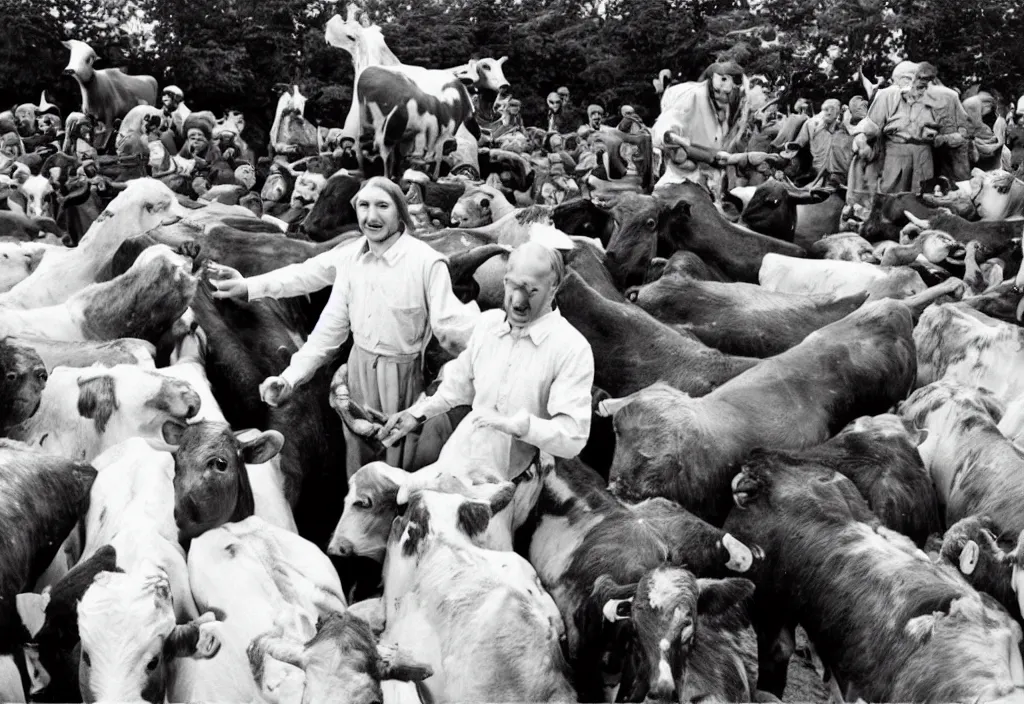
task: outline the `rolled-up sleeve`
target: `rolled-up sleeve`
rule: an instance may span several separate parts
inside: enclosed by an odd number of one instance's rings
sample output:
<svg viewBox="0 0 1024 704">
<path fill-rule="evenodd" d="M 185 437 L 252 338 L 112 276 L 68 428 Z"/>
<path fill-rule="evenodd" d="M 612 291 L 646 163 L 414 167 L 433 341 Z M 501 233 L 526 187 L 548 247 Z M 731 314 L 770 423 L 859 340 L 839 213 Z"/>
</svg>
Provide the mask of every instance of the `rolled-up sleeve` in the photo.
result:
<svg viewBox="0 0 1024 704">
<path fill-rule="evenodd" d="M 289 366 L 279 375 L 295 387 L 309 380 L 320 366 L 335 354 L 348 337 L 350 330 L 350 321 L 348 287 L 345 282 L 338 282 L 333 288 L 328 301 L 313 331 L 300 349 L 292 356 Z"/>
<path fill-rule="evenodd" d="M 431 264 L 427 277 L 427 298 L 431 331 L 437 338 L 442 347 L 452 354 L 459 355 L 465 350 L 481 313 L 478 305 L 474 301 L 469 304 L 462 304 L 454 294 L 449 270 L 445 262 L 439 259 Z"/>
<path fill-rule="evenodd" d="M 527 433 L 519 439 L 556 457 L 569 458 L 577 456 L 585 446 L 589 436 L 591 420 L 591 390 L 594 380 L 594 361 L 591 346 L 584 340 L 579 344 L 569 346 L 559 357 L 557 373 L 550 388 L 547 409 L 550 419 L 543 419 L 531 414 Z"/>
<path fill-rule="evenodd" d="M 335 283 L 340 255 L 337 249 L 333 249 L 310 258 L 300 263 L 288 265 L 264 274 L 246 278 L 249 301 L 264 298 L 285 298 L 313 293 Z"/>
</svg>

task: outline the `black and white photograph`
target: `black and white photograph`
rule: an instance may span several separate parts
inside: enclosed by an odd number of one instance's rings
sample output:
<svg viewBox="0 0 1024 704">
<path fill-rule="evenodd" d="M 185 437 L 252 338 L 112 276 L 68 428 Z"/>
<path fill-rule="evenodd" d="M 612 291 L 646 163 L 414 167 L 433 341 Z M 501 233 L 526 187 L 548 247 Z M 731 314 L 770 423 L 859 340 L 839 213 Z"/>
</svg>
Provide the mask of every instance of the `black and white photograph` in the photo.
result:
<svg viewBox="0 0 1024 704">
<path fill-rule="evenodd" d="M 0 0 L 0 702 L 176 704 L 909 703 L 1024 704 L 1024 3 L 1013 0 Z"/>
</svg>

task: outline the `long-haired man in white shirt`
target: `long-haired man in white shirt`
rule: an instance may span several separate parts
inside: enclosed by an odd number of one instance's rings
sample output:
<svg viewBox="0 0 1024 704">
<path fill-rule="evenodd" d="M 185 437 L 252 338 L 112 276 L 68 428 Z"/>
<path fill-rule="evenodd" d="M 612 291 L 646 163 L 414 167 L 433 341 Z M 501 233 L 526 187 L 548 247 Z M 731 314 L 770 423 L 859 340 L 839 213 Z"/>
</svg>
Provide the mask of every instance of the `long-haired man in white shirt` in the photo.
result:
<svg viewBox="0 0 1024 704">
<path fill-rule="evenodd" d="M 399 440 L 425 420 L 461 404 L 472 404 L 472 409 L 442 448 L 437 465 L 447 467 L 459 465 L 491 470 L 509 480 L 527 469 L 540 450 L 565 459 L 578 455 L 588 440 L 591 418 L 591 389 L 595 375 L 592 346 L 554 307 L 554 299 L 566 271 L 560 252 L 530 241 L 518 247 L 510 256 L 504 282 L 505 292 L 504 309 L 481 313 L 466 349 L 443 370 L 443 380 L 434 395 L 391 417 L 379 435 L 386 446 Z"/>
<path fill-rule="evenodd" d="M 303 262 L 247 279 L 229 267 L 218 267 L 210 272 L 216 297 L 283 298 L 304 295 L 332 285 L 331 295 L 312 333 L 281 375 L 267 378 L 260 386 L 261 398 L 274 407 L 289 399 L 295 387 L 308 381 L 323 364 L 331 359 L 352 332 L 353 346 L 348 359 L 348 383 L 352 400 L 391 415 L 409 407 L 423 390 L 421 357 L 432 333 L 446 349 L 456 354 L 464 348 L 480 310 L 475 305 L 465 306 L 455 296 L 444 256 L 411 234 L 415 228 L 401 190 L 389 180 L 378 176 L 365 182 L 352 201 L 363 236 Z M 364 464 L 377 459 L 368 443 L 346 428 L 347 470 L 349 478 Z M 411 439 L 399 446 L 389 446 L 385 459 L 390 465 L 410 469 L 416 451 Z"/>
</svg>

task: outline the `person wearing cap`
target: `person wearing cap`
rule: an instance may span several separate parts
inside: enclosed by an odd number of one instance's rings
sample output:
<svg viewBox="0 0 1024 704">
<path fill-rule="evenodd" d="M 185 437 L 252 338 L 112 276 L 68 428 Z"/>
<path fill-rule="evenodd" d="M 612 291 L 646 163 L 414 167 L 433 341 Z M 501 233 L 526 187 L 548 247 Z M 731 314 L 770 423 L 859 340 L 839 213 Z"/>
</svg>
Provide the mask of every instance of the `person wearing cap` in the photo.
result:
<svg viewBox="0 0 1024 704">
<path fill-rule="evenodd" d="M 927 84 L 924 100 L 931 109 L 937 123 L 938 133 L 933 142 L 934 171 L 936 176 L 944 176 L 953 181 L 962 181 L 970 178 L 970 169 L 968 145 L 974 129 L 957 92 L 943 85 L 937 75 L 937 69 L 929 62 L 920 62 L 918 66 L 917 77 Z"/>
<path fill-rule="evenodd" d="M 206 163 L 197 163 L 198 167 L 207 166 L 223 158 L 219 149 L 212 141 L 212 135 L 214 124 L 212 114 L 203 112 L 190 114 L 183 124 L 186 142 L 177 155 L 185 158 L 198 159 Z"/>
<path fill-rule="evenodd" d="M 161 99 L 164 113 L 170 118 L 171 128 L 171 144 L 164 140 L 165 147 L 172 153 L 176 153 L 184 146 L 186 138 L 184 123 L 192 112 L 184 102 L 184 92 L 174 84 L 164 88 Z"/>
<path fill-rule="evenodd" d="M 841 109 L 840 101 L 834 98 L 823 101 L 821 112 L 805 121 L 794 141 L 802 147 L 809 146 L 812 158 L 812 166 L 815 176 L 814 185 L 832 182 L 837 182 L 842 185 L 846 185 L 853 154 L 852 150 L 853 138 L 848 132 L 843 121 L 839 120 Z"/>
<path fill-rule="evenodd" d="M 612 129 L 608 126 L 603 124 L 603 121 L 606 116 L 605 110 L 600 105 L 592 104 L 587 107 L 587 125 L 592 132 L 603 131 L 608 131 Z"/>
<path fill-rule="evenodd" d="M 939 129 L 930 103 L 924 98 L 928 83 L 918 77 L 918 64 L 904 60 L 894 68 L 892 76 L 893 84 L 878 91 L 870 105 L 867 117 L 851 130 L 854 135 L 861 133 L 878 141 L 878 147 L 883 155 L 878 190 L 883 193 L 919 192 L 921 183 L 935 176 L 932 146 Z"/>
<path fill-rule="evenodd" d="M 560 133 L 568 129 L 566 125 L 565 113 L 563 112 L 564 104 L 562 96 L 556 92 L 552 92 L 547 95 L 546 101 L 547 109 L 547 133 L 555 132 Z"/>
</svg>

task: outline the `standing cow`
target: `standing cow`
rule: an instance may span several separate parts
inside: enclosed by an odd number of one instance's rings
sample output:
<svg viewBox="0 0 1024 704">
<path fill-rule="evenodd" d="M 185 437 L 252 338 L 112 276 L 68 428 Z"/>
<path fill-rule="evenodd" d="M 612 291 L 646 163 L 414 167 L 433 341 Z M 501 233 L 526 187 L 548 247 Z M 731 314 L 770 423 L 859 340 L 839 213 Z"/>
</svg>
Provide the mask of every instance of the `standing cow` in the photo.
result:
<svg viewBox="0 0 1024 704">
<path fill-rule="evenodd" d="M 89 45 L 79 40 L 69 40 L 61 42 L 71 53 L 69 62 L 63 72 L 66 76 L 74 76 L 80 86 L 82 97 L 82 114 L 94 116 L 106 129 L 96 136 L 95 145 L 105 141 L 113 129 L 114 119 L 122 118 L 136 105 L 158 105 L 158 86 L 155 78 L 147 75 L 131 76 L 116 68 L 97 70 L 92 67 L 98 56 Z"/>
</svg>

